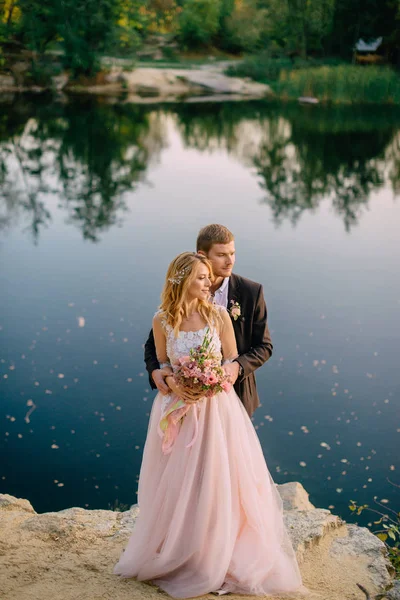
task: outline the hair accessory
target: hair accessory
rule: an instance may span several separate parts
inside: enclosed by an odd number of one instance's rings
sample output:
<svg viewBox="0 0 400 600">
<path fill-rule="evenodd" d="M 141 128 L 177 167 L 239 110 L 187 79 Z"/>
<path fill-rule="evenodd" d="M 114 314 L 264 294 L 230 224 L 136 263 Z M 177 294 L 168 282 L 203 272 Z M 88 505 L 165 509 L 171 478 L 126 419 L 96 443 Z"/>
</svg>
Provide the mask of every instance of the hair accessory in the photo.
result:
<svg viewBox="0 0 400 600">
<path fill-rule="evenodd" d="M 178 285 L 180 284 L 185 277 L 185 276 L 190 269 L 190 266 L 188 266 L 176 273 L 175 277 L 168 278 L 168 281 L 173 284 Z"/>
</svg>

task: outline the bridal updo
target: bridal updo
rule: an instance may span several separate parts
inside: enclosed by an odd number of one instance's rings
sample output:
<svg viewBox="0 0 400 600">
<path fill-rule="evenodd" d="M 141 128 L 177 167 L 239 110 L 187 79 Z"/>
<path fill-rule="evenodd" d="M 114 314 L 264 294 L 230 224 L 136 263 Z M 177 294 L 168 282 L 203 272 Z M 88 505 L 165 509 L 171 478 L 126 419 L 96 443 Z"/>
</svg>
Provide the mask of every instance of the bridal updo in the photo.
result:
<svg viewBox="0 0 400 600">
<path fill-rule="evenodd" d="M 180 326 L 184 317 L 188 317 L 188 310 L 187 291 L 196 276 L 199 265 L 203 264 L 208 268 L 211 280 L 213 280 L 213 275 L 212 266 L 209 260 L 201 254 L 190 252 L 183 252 L 176 257 L 170 264 L 167 271 L 164 287 L 162 291 L 160 309 L 166 323 L 172 327 L 177 337 Z M 198 302 L 198 312 L 206 323 L 210 326 L 215 322 L 220 320 L 219 312 L 211 302 L 199 299 Z"/>
</svg>

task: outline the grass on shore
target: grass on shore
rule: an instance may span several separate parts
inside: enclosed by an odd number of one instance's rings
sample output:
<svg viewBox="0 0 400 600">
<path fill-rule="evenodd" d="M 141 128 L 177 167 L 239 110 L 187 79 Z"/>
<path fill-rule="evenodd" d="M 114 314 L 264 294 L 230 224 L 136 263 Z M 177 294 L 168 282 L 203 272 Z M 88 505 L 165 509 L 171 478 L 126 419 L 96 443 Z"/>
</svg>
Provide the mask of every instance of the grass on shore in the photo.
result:
<svg viewBox="0 0 400 600">
<path fill-rule="evenodd" d="M 377 67 L 373 66 L 365 67 L 350 65 L 341 65 L 334 67 L 325 66 L 289 71 L 282 71 L 275 87 L 277 93 L 280 97 L 289 99 L 301 96 L 310 96 L 318 98 L 321 102 L 339 104 L 400 104 L 400 76 L 395 71 L 388 67 Z"/>
<path fill-rule="evenodd" d="M 318 98 L 321 102 L 339 104 L 400 104 L 400 74 L 387 66 L 365 66 L 353 65 L 332 59 L 321 64 L 316 61 L 292 60 L 286 57 L 274 59 L 264 55 L 259 55 L 246 58 L 241 64 L 232 66 L 227 69 L 227 74 L 242 77 L 249 77 L 254 80 L 269 84 L 278 97 L 287 100 L 296 99 L 302 96 L 309 96 Z"/>
</svg>

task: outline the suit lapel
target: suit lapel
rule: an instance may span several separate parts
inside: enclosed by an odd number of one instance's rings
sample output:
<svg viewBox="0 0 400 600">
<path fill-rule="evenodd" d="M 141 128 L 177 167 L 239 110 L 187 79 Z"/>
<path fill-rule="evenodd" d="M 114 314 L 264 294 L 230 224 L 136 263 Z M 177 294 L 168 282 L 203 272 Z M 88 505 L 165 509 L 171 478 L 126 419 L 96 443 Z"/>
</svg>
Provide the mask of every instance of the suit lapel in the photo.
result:
<svg viewBox="0 0 400 600">
<path fill-rule="evenodd" d="M 236 301 L 238 283 L 236 274 L 235 276 L 233 273 L 230 277 L 229 281 L 228 292 L 228 307 L 227 305 L 228 310 L 230 310 L 232 303 L 232 301 Z"/>
<path fill-rule="evenodd" d="M 241 306 L 241 290 L 240 281 L 239 277 L 232 273 L 229 280 L 228 295 L 228 304 L 227 308 L 229 312 L 233 304 L 236 302 Z M 240 319 L 235 320 L 231 318 L 235 332 L 240 332 Z"/>
</svg>

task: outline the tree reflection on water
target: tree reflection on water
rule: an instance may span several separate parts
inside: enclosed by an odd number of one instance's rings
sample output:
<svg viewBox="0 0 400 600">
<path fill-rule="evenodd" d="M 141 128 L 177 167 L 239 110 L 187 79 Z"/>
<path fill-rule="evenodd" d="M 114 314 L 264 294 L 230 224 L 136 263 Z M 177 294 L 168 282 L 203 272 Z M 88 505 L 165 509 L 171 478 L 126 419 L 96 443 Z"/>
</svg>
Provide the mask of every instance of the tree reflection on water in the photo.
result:
<svg viewBox="0 0 400 600">
<path fill-rule="evenodd" d="M 255 172 L 264 196 L 262 201 L 270 207 L 276 225 L 288 220 L 295 225 L 304 212 L 315 210 L 323 199 L 328 199 L 348 230 L 356 225 L 368 203 L 371 193 L 386 184 L 397 194 L 400 180 L 400 114 L 398 110 L 347 108 L 337 109 L 293 106 L 277 106 L 258 102 L 151 105 L 118 104 L 90 98 L 58 103 L 43 99 L 18 97 L 16 101 L 3 99 L 3 113 L 0 119 L 0 228 L 5 229 L 26 218 L 33 240 L 37 242 L 41 229 L 51 224 L 51 200 L 55 200 L 67 216 L 67 221 L 77 226 L 85 239 L 96 242 L 103 231 L 122 222 L 126 204 L 126 192 L 131 192 L 145 179 L 148 168 L 168 146 L 168 124 L 172 124 L 179 133 L 186 148 L 209 152 L 222 149 Z"/>
</svg>

